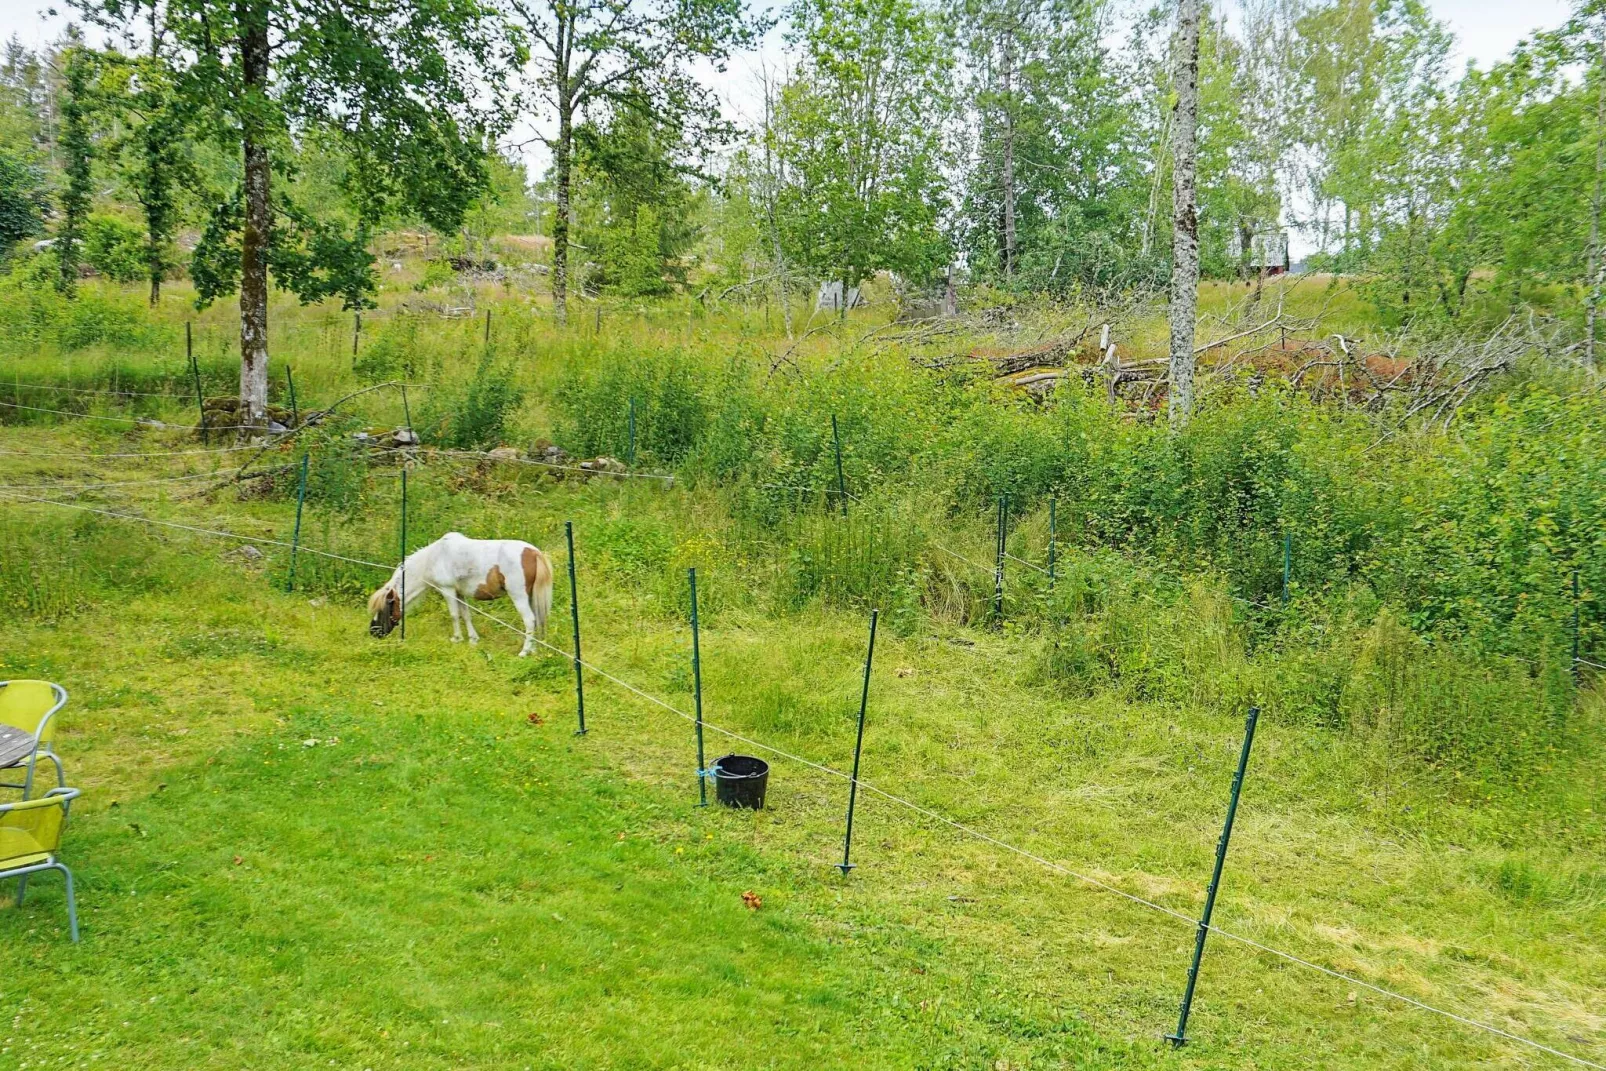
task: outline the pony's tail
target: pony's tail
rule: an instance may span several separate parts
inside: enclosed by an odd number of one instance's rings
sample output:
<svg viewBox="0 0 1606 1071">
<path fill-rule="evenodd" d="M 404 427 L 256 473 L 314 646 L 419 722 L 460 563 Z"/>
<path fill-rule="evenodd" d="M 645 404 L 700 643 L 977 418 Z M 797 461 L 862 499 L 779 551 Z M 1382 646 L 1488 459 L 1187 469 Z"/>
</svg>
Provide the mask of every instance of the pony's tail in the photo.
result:
<svg viewBox="0 0 1606 1071">
<path fill-rule="evenodd" d="M 553 591 L 553 572 L 550 560 L 546 554 L 539 549 L 531 547 L 525 551 L 525 555 L 533 559 L 533 568 L 526 568 L 527 593 L 533 616 L 537 633 L 544 634 L 552 603 Z"/>
</svg>

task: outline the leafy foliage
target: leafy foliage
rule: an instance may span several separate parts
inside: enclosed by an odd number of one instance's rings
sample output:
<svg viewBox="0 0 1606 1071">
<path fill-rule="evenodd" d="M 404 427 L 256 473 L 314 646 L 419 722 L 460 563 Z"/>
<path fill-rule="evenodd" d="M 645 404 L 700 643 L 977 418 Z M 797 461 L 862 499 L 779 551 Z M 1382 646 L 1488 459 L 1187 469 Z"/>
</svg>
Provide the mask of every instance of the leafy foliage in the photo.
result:
<svg viewBox="0 0 1606 1071">
<path fill-rule="evenodd" d="M 880 269 L 921 281 L 933 279 L 949 258 L 948 243 L 937 223 L 944 193 L 942 123 L 950 107 L 949 73 L 952 59 L 934 14 L 910 0 L 856 0 L 843 4 L 803 0 L 791 7 L 792 35 L 804 54 L 796 76 L 783 88 L 773 131 L 766 133 L 789 176 L 776 207 L 791 259 L 820 276 L 853 287 Z"/>
<path fill-rule="evenodd" d="M 83 233 L 91 201 L 91 115 L 93 108 L 91 84 L 93 58 L 81 45 L 68 48 L 65 59 L 65 91 L 63 100 L 61 146 L 64 156 L 65 185 L 61 197 L 61 224 L 57 231 L 55 249 L 60 273 L 59 286 L 63 293 L 71 294 L 75 290 L 84 237 Z"/>
<path fill-rule="evenodd" d="M 98 214 L 88 217 L 84 230 L 84 260 L 97 271 L 118 282 L 133 282 L 146 277 L 148 267 L 147 254 L 147 243 L 144 232 L 138 227 L 116 216 Z"/>
<path fill-rule="evenodd" d="M 18 242 L 43 233 L 43 212 L 48 202 L 43 169 L 0 146 L 0 251 L 7 255 Z"/>
<path fill-rule="evenodd" d="M 485 449 L 502 445 L 506 439 L 508 419 L 523 401 L 523 393 L 514 383 L 505 365 L 498 360 L 493 350 L 488 349 L 481 357 L 469 382 L 455 387 L 443 387 L 434 392 L 421 420 L 430 439 L 442 446 L 460 449 Z"/>
</svg>

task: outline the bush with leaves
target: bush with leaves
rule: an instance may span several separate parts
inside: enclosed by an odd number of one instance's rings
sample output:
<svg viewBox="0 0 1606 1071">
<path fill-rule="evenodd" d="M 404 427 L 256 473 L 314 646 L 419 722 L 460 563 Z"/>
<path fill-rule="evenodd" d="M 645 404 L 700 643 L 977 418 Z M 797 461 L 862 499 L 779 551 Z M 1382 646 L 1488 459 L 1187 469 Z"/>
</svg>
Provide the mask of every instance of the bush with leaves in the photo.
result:
<svg viewBox="0 0 1606 1071">
<path fill-rule="evenodd" d="M 423 413 L 422 424 L 430 441 L 444 447 L 459 449 L 482 449 L 495 447 L 504 441 L 508 418 L 523 402 L 523 395 L 510 370 L 489 349 L 481 358 L 471 379 L 463 385 L 437 387 Z"/>
<path fill-rule="evenodd" d="M 99 273 L 119 283 L 131 283 L 145 278 L 147 272 L 145 235 L 141 228 L 118 217 L 100 214 L 90 215 L 85 225 L 84 260 Z"/>
<path fill-rule="evenodd" d="M 8 255 L 17 243 L 41 234 L 44 228 L 43 217 L 48 201 L 43 168 L 6 148 L 0 148 L 0 258 Z"/>
</svg>

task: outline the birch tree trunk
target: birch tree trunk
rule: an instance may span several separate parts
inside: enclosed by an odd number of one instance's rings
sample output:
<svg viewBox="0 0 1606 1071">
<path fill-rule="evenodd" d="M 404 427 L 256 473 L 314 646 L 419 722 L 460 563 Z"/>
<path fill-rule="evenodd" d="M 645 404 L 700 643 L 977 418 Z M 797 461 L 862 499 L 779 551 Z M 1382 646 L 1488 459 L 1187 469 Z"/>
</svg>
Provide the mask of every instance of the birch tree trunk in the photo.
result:
<svg viewBox="0 0 1606 1071">
<path fill-rule="evenodd" d="M 1004 135 L 1002 170 L 1004 250 L 1004 274 L 1007 282 L 1013 282 L 1016 253 L 1016 194 L 1014 176 L 1014 112 L 1012 95 L 1013 86 L 1014 47 L 1013 28 L 1006 31 L 1002 47 L 1001 84 L 1004 107 L 1003 121 Z"/>
<path fill-rule="evenodd" d="M 1173 209 L 1173 260 L 1170 290 L 1170 366 L 1169 418 L 1173 428 L 1185 425 L 1193 409 L 1195 362 L 1194 345 L 1199 279 L 1199 252 L 1195 162 L 1195 141 L 1197 121 L 1200 24 L 1200 0 L 1178 0 L 1177 71 L 1175 76 L 1172 139 L 1174 200 Z"/>
<path fill-rule="evenodd" d="M 567 297 L 572 171 L 573 108 L 566 73 L 560 71 L 558 89 L 559 109 L 559 130 L 554 147 L 554 167 L 556 183 L 556 201 L 552 235 L 553 241 L 552 293 L 555 320 L 559 326 L 567 324 Z"/>
<path fill-rule="evenodd" d="M 1597 76 L 1599 81 L 1596 123 L 1595 170 L 1587 273 L 1585 361 L 1586 367 L 1593 369 L 1596 365 L 1597 321 L 1603 285 L 1606 280 L 1606 262 L 1602 258 L 1600 246 L 1603 193 L 1603 178 L 1606 174 L 1606 30 L 1603 30 L 1601 45 L 1601 64 Z"/>
<path fill-rule="evenodd" d="M 764 157 L 765 163 L 765 206 L 769 235 L 772 246 L 778 293 L 787 340 L 794 338 L 793 320 L 789 302 L 786 267 L 776 210 L 777 191 L 780 185 L 773 145 L 774 131 L 774 114 L 772 89 L 766 73 L 765 80 Z"/>
<path fill-rule="evenodd" d="M 241 334 L 240 423 L 258 428 L 266 425 L 268 355 L 267 336 L 268 312 L 268 245 L 271 229 L 270 179 L 271 165 L 269 150 L 260 127 L 248 117 L 243 139 L 244 197 L 240 294 Z M 261 0 L 239 0 L 235 12 L 241 23 L 240 56 L 244 95 L 247 99 L 248 114 L 261 104 L 257 99 L 266 94 L 269 70 L 269 43 L 267 10 Z"/>
</svg>

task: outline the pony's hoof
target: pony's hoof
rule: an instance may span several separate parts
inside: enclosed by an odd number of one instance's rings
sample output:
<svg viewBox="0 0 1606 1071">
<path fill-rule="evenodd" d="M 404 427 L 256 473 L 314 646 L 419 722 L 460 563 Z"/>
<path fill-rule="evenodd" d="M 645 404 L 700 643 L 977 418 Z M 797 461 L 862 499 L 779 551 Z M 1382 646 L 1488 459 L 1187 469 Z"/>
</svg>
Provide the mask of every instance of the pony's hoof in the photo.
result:
<svg viewBox="0 0 1606 1071">
<path fill-rule="evenodd" d="M 452 636 L 449 642 L 456 643 L 461 642 L 461 637 L 457 636 Z"/>
</svg>

